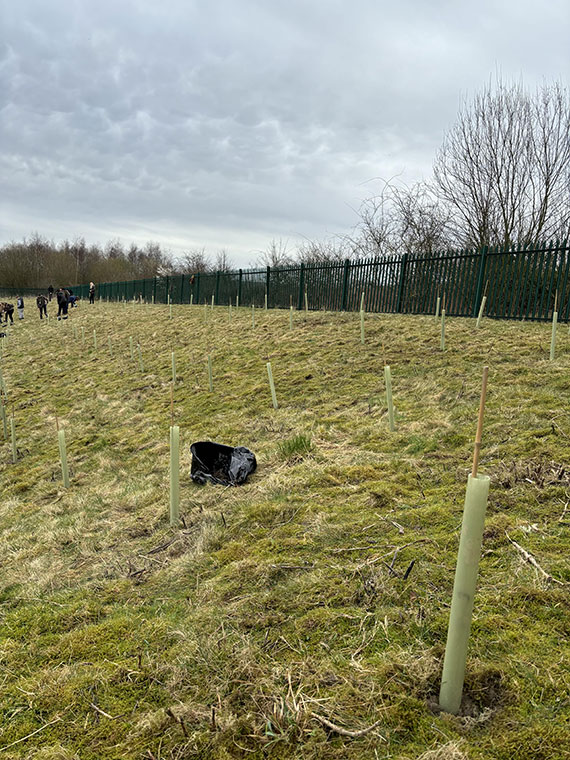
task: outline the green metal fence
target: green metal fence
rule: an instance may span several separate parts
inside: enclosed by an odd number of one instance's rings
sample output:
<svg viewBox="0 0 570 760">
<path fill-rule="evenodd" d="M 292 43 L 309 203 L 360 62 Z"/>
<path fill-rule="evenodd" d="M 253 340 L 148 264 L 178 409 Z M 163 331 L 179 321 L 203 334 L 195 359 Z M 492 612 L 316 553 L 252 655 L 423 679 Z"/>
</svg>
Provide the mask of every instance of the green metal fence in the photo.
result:
<svg viewBox="0 0 570 760">
<path fill-rule="evenodd" d="M 366 311 L 419 314 L 434 313 L 438 296 L 450 316 L 477 316 L 483 295 L 487 297 L 485 312 L 488 317 L 507 319 L 550 320 L 557 297 L 559 321 L 570 320 L 570 249 L 565 241 L 507 250 L 489 246 L 478 250 L 443 251 L 429 256 L 404 254 L 382 258 L 283 267 L 176 275 L 118 282 L 98 283 L 95 290 L 98 298 L 111 301 L 139 299 L 149 302 L 185 304 L 211 303 L 213 297 L 215 305 L 234 304 L 264 306 L 266 294 L 269 308 L 308 308 L 312 310 L 354 311 L 360 308 L 363 292 Z M 82 299 L 88 299 L 88 284 L 73 286 L 73 292 Z M 4 289 L 0 288 L 0 293 L 18 295 L 14 289 Z"/>
</svg>

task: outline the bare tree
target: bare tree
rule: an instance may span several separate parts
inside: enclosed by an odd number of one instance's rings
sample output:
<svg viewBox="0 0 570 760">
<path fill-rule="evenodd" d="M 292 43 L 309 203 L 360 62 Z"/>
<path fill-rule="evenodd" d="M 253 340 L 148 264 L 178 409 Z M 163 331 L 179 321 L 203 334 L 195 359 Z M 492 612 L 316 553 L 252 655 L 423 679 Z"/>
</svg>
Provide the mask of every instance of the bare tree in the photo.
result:
<svg viewBox="0 0 570 760">
<path fill-rule="evenodd" d="M 304 241 L 298 245 L 296 255 L 297 260 L 306 264 L 317 264 L 327 262 L 338 262 L 350 257 L 353 249 L 349 244 L 346 238 L 340 237 L 337 238 L 333 237 L 321 241 L 313 240 L 308 240 Z"/>
<path fill-rule="evenodd" d="M 260 251 L 258 257 L 253 265 L 259 265 L 268 266 L 277 268 L 287 266 L 291 264 L 293 260 L 288 248 L 288 241 L 283 241 L 280 237 L 279 241 L 273 238 L 264 251 Z"/>
<path fill-rule="evenodd" d="M 559 84 L 544 85 L 532 96 L 520 85 L 508 86 L 499 81 L 494 89 L 489 85 L 469 103 L 464 104 L 456 122 L 447 135 L 434 163 L 435 184 L 440 199 L 448 205 L 456 242 L 467 247 L 498 243 L 508 246 L 516 242 L 529 243 L 567 233 L 570 220 L 570 105 L 568 89 Z"/>
<path fill-rule="evenodd" d="M 215 271 L 226 273 L 226 272 L 233 271 L 234 267 L 228 252 L 226 249 L 220 249 L 216 254 L 215 262 L 214 267 Z"/>
<path fill-rule="evenodd" d="M 192 249 L 184 254 L 178 263 L 177 268 L 179 272 L 186 274 L 202 273 L 211 271 L 212 267 L 211 260 L 207 255 L 204 247 Z"/>
<path fill-rule="evenodd" d="M 430 186 L 424 182 L 415 184 L 411 187 L 392 185 L 390 192 L 390 197 L 392 205 L 392 220 L 395 233 L 405 252 L 417 255 L 429 255 L 449 246 L 449 212 L 441 203 Z"/>
</svg>

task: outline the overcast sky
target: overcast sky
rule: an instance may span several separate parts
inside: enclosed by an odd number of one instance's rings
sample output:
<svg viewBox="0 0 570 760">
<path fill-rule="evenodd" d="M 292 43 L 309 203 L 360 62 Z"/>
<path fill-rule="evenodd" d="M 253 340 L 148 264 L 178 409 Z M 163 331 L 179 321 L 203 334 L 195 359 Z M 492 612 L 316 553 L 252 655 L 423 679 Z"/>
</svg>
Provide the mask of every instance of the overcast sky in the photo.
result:
<svg viewBox="0 0 570 760">
<path fill-rule="evenodd" d="M 302 238 L 321 239 L 352 228 L 360 201 L 379 189 L 373 178 L 398 176 L 407 184 L 430 176 L 433 158 L 460 105 L 499 73 L 505 81 L 521 81 L 531 89 L 544 81 L 569 81 L 570 3 L 566 0 L 482 0 L 470 3 L 447 0 L 89 0 L 0 0 L 0 169 L 2 181 L 0 244 L 38 232 L 56 242 L 81 235 L 93 243 L 119 238 L 125 243 L 156 240 L 175 254 L 203 245 L 211 255 L 225 247 L 235 265 L 248 265 L 273 237 L 294 247 Z"/>
</svg>

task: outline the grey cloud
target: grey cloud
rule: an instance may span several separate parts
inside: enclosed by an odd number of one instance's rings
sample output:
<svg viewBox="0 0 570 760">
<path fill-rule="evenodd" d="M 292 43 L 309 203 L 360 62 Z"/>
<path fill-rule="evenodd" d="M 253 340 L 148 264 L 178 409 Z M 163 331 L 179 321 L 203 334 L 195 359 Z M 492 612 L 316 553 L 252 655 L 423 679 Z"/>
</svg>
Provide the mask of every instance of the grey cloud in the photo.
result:
<svg viewBox="0 0 570 760">
<path fill-rule="evenodd" d="M 234 237 L 243 240 L 294 235 L 320 236 L 348 228 L 355 220 L 352 208 L 367 192 L 371 177 L 399 174 L 410 182 L 426 174 L 445 129 L 453 121 L 461 94 L 478 89 L 497 68 L 532 84 L 542 76 L 561 77 L 565 56 L 560 43 L 569 27 L 564 3 L 552 2 L 541 8 L 540 18 L 530 4 L 484 2 L 471 11 L 447 0 L 431 3 L 407 0 L 396 5 L 370 0 L 294 0 L 273 4 L 258 0 L 191 2 L 181 0 L 80 3 L 25 0 L 4 10 L 4 39 L 0 52 L 0 90 L 2 94 L 0 167 L 9 204 L 3 214 L 3 239 L 19 237 L 60 221 L 62 237 L 82 232 L 82 227 L 127 235 L 138 227 L 163 233 L 171 227 L 175 241 L 200 234 L 232 248 Z M 540 56 L 528 57 L 524 49 L 548 26 L 550 43 Z"/>
</svg>

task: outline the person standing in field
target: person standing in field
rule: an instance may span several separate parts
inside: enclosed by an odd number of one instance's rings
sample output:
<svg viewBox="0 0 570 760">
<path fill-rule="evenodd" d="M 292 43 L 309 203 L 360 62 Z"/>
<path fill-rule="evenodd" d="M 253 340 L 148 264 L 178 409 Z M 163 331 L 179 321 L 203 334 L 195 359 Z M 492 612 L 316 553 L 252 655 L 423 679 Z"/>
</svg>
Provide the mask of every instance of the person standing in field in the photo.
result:
<svg viewBox="0 0 570 760">
<path fill-rule="evenodd" d="M 36 299 L 37 306 L 39 310 L 40 315 L 40 319 L 43 319 L 43 315 L 45 315 L 47 319 L 47 307 L 48 299 L 44 294 L 39 294 Z"/>
<path fill-rule="evenodd" d="M 67 291 L 60 287 L 56 292 L 56 296 L 58 304 L 58 308 L 57 319 L 60 320 L 63 314 L 63 319 L 67 319 L 68 315 L 68 298 Z"/>
<path fill-rule="evenodd" d="M 48 295 L 49 301 L 51 301 L 53 297 L 54 291 L 54 289 L 52 285 L 51 284 L 48 288 Z"/>
<path fill-rule="evenodd" d="M 4 313 L 5 319 L 5 323 L 7 323 L 9 318 L 12 324 L 14 323 L 13 316 L 14 308 L 13 304 L 8 303 L 4 302 L 0 304 L 0 321 L 1 319 L 1 314 Z"/>
<path fill-rule="evenodd" d="M 92 282 L 90 282 L 89 287 L 89 302 L 90 304 L 94 304 L 95 296 L 95 284 Z"/>
<path fill-rule="evenodd" d="M 18 296 L 17 299 L 17 307 L 19 319 L 22 320 L 24 319 L 24 300 L 22 296 Z"/>
</svg>

